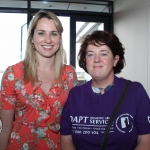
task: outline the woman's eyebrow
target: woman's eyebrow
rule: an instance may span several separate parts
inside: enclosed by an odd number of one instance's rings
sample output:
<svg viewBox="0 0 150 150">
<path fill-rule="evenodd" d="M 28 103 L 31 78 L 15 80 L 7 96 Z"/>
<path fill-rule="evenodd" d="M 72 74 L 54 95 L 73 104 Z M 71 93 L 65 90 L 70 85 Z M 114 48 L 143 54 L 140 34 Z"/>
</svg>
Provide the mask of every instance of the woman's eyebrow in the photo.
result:
<svg viewBox="0 0 150 150">
<path fill-rule="evenodd" d="M 36 30 L 39 31 L 46 32 L 46 30 L 38 29 L 40 30 Z M 57 32 L 58 34 L 58 31 L 54 31 L 56 30 L 52 31 L 49 32 Z"/>
<path fill-rule="evenodd" d="M 108 52 L 110 51 L 103 49 L 105 50 L 100 50 L 100 52 Z"/>
<path fill-rule="evenodd" d="M 57 32 L 58 34 L 58 31 L 50 31 L 53 32 Z"/>
</svg>

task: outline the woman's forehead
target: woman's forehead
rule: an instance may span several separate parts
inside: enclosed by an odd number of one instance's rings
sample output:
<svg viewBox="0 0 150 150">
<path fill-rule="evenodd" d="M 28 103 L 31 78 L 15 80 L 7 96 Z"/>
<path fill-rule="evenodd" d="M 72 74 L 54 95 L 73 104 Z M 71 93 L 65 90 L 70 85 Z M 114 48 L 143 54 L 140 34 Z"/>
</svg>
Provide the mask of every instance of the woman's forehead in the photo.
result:
<svg viewBox="0 0 150 150">
<path fill-rule="evenodd" d="M 87 50 L 97 49 L 110 50 L 110 48 L 106 45 L 105 44 L 99 45 L 101 44 L 97 45 L 90 44 L 87 46 Z"/>
</svg>

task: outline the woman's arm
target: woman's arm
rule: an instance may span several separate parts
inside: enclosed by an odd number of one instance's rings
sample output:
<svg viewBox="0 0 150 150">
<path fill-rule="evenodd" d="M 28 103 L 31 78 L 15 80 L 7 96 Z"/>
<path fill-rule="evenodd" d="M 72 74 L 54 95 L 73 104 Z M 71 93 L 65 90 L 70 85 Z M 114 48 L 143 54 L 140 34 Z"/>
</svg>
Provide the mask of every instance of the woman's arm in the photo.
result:
<svg viewBox="0 0 150 150">
<path fill-rule="evenodd" d="M 76 150 L 76 149 L 73 144 L 72 137 L 71 135 L 61 135 L 61 150 Z"/>
<path fill-rule="evenodd" d="M 2 131 L 0 135 L 0 150 L 6 150 L 6 149 L 8 142 L 8 141 L 12 127 L 13 123 L 14 115 L 14 109 L 12 110 L 4 110 L 0 109 L 0 118 L 2 122 Z"/>
<path fill-rule="evenodd" d="M 147 134 L 143 135 L 139 135 L 138 138 L 138 142 L 136 147 L 135 150 L 150 150 L 150 134 Z"/>
</svg>

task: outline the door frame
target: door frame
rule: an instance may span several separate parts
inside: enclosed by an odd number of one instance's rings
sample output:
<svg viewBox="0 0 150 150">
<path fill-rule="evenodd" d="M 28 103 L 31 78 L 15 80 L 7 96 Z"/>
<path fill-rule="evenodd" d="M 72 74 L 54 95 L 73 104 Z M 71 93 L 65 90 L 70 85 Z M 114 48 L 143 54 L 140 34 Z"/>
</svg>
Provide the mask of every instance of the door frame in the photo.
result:
<svg viewBox="0 0 150 150">
<path fill-rule="evenodd" d="M 74 66 L 76 69 L 76 58 L 77 60 L 76 55 L 76 23 L 77 21 L 88 22 L 100 22 L 104 23 L 104 30 L 111 32 L 113 32 L 113 17 L 111 13 L 111 15 L 109 14 L 105 16 L 103 16 L 99 14 L 99 15 L 92 16 L 94 15 L 84 16 L 85 15 L 81 16 L 70 16 L 70 65 Z"/>
</svg>

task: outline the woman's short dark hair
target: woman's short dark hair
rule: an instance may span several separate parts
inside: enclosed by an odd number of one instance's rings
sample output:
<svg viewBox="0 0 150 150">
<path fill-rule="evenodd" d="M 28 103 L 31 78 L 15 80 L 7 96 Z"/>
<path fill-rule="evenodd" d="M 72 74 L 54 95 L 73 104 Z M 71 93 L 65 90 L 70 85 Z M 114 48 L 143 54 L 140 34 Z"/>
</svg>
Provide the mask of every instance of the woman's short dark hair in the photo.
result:
<svg viewBox="0 0 150 150">
<path fill-rule="evenodd" d="M 113 56 L 119 55 L 119 60 L 117 64 L 113 69 L 114 69 L 114 74 L 116 74 L 120 73 L 123 68 L 124 68 L 125 64 L 124 52 L 124 48 L 121 42 L 120 42 L 118 37 L 114 34 L 107 31 L 95 31 L 91 34 L 86 36 L 82 43 L 80 47 L 80 50 L 78 54 L 78 60 L 79 66 L 83 69 L 88 73 L 86 66 L 86 58 L 85 60 L 86 54 L 86 50 L 88 45 L 91 44 L 97 46 L 101 45 L 105 45 L 109 47 L 112 52 Z"/>
</svg>

